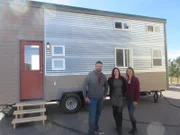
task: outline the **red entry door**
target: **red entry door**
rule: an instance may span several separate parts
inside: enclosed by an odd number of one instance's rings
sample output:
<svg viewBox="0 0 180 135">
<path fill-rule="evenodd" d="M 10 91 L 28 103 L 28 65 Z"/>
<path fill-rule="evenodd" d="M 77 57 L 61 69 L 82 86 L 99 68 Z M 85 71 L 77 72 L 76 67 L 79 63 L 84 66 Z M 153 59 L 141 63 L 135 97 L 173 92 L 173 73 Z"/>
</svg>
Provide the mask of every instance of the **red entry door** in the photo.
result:
<svg viewBox="0 0 180 135">
<path fill-rule="evenodd" d="M 21 41 L 20 44 L 20 96 L 21 100 L 36 99 L 42 99 L 43 97 L 43 43 L 41 42 L 23 41 Z"/>
</svg>

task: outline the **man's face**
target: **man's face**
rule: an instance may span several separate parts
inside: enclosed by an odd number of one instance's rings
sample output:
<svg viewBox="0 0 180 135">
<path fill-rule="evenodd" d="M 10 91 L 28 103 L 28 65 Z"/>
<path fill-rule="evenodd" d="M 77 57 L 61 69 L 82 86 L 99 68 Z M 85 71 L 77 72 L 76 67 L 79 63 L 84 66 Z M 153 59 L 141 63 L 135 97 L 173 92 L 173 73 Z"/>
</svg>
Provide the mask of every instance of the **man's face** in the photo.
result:
<svg viewBox="0 0 180 135">
<path fill-rule="evenodd" d="M 95 69 L 97 72 L 101 72 L 102 70 L 102 64 L 97 64 L 95 65 Z"/>
</svg>

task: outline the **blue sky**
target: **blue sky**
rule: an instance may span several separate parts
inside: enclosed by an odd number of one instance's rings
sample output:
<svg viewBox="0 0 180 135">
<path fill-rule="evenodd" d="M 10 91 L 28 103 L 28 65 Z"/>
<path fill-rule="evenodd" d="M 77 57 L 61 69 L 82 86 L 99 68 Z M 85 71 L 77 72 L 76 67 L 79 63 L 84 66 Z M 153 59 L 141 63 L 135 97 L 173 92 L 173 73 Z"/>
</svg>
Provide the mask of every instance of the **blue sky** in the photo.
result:
<svg viewBox="0 0 180 135">
<path fill-rule="evenodd" d="M 54 3 L 67 5 L 74 6 L 82 7 L 86 8 L 103 10 L 116 12 L 132 14 L 148 16 L 153 17 L 155 17 L 167 19 L 167 25 L 166 23 L 167 29 L 167 36 L 168 54 L 169 58 L 174 58 L 178 56 L 180 56 L 180 15 L 179 17 L 180 11 L 180 0 L 130 0 L 32 0 L 35 1 L 40 1 Z"/>
</svg>

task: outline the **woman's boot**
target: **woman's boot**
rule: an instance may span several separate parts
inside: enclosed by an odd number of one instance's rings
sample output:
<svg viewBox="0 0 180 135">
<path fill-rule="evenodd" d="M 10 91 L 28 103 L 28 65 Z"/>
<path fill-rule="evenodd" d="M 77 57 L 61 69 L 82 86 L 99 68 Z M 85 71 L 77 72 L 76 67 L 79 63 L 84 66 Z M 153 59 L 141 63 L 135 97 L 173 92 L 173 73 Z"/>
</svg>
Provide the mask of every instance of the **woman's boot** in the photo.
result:
<svg viewBox="0 0 180 135">
<path fill-rule="evenodd" d="M 128 132 L 131 134 L 135 135 L 137 131 L 136 122 L 137 121 L 133 121 L 132 123 L 131 121 L 133 129 L 130 131 Z"/>
</svg>

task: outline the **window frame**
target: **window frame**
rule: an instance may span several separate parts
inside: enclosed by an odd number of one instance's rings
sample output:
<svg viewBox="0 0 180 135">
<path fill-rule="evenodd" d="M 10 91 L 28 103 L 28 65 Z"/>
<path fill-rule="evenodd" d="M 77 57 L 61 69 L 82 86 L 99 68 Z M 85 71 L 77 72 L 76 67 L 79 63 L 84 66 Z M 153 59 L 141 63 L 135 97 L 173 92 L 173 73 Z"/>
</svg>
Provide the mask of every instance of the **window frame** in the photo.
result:
<svg viewBox="0 0 180 135">
<path fill-rule="evenodd" d="M 66 68 L 65 63 L 65 59 L 63 58 L 52 58 L 52 70 L 65 70 Z M 55 68 L 54 65 L 55 65 L 54 62 L 56 60 L 62 60 L 63 62 L 63 68 Z"/>
<path fill-rule="evenodd" d="M 65 46 L 63 45 L 52 45 L 52 54 L 51 52 L 52 56 L 65 56 Z M 61 54 L 54 54 L 54 48 L 57 47 L 61 47 L 63 49 L 63 53 Z"/>
<path fill-rule="evenodd" d="M 163 67 L 163 60 L 162 49 L 157 49 L 153 48 L 152 51 L 152 65 L 153 69 L 155 67 Z M 155 59 L 161 59 L 161 66 L 154 66 L 153 60 Z M 161 52 L 161 58 L 159 57 L 154 57 L 153 54 L 154 50 L 157 50 Z"/>
<path fill-rule="evenodd" d="M 131 48 L 127 48 L 115 47 L 115 67 L 123 68 L 127 68 L 128 66 L 124 66 L 126 65 L 125 62 L 125 50 L 129 50 L 129 62 L 130 60 L 129 65 L 130 66 L 133 67 L 132 62 L 132 56 L 131 58 L 132 54 L 132 49 Z M 117 56 L 116 51 L 117 49 L 122 50 L 123 50 L 123 66 L 118 66 L 117 63 Z"/>
<path fill-rule="evenodd" d="M 147 24 L 146 25 L 146 32 L 149 33 L 160 33 L 161 31 L 160 25 Z M 151 32 L 152 31 L 148 31 L 148 26 L 152 26 L 153 27 L 153 31 Z M 155 31 L 155 27 L 159 26 L 157 27 L 159 27 L 159 32 L 157 32 Z"/>
<path fill-rule="evenodd" d="M 118 20 L 114 20 L 113 22 L 113 26 L 114 30 L 119 30 L 130 31 L 132 27 L 132 24 L 130 22 L 126 21 Z M 115 27 L 115 23 L 117 22 L 118 23 L 122 23 L 122 29 L 118 28 Z M 125 29 L 124 27 L 124 23 L 126 23 L 131 27 L 129 29 Z"/>
</svg>

